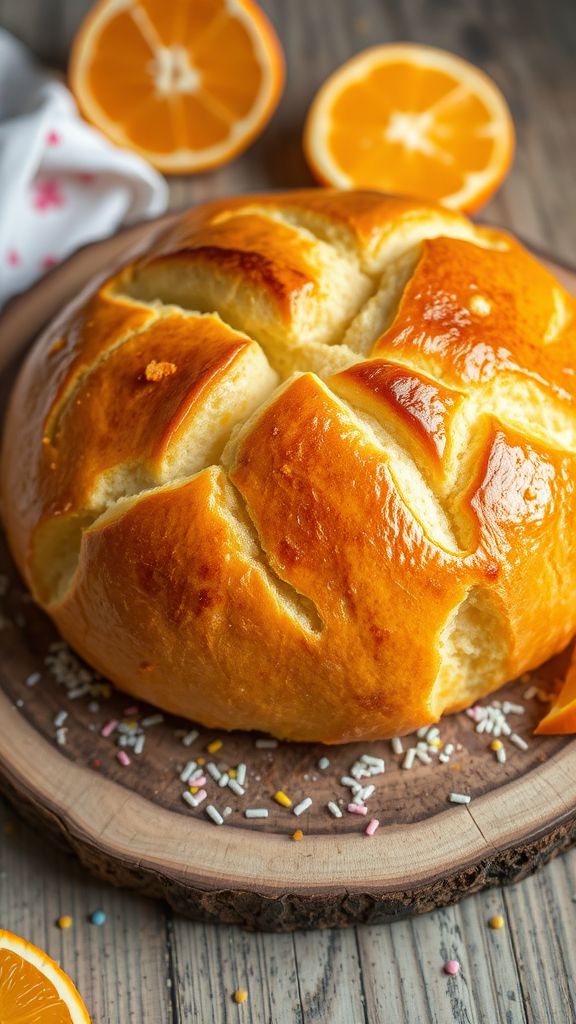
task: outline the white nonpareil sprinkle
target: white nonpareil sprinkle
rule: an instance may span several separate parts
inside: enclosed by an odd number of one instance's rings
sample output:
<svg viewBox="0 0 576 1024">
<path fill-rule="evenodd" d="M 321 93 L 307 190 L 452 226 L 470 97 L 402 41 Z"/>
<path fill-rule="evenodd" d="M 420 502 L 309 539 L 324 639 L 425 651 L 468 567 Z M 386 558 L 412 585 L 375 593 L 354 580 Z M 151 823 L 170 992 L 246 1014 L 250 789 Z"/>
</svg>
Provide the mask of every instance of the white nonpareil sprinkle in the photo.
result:
<svg viewBox="0 0 576 1024">
<path fill-rule="evenodd" d="M 367 800 L 372 796 L 375 791 L 375 786 L 371 784 L 360 790 L 360 792 L 354 797 L 354 802 L 362 802 L 357 799 L 361 797 L 361 800 Z"/>
<path fill-rule="evenodd" d="M 506 763 L 507 756 L 506 753 L 506 749 L 502 745 L 496 752 L 496 757 L 498 762 L 502 764 Z"/>
<path fill-rule="evenodd" d="M 91 685 L 87 683 L 82 684 L 82 685 L 69 689 L 67 695 L 70 700 L 75 700 L 87 695 L 91 690 Z"/>
<path fill-rule="evenodd" d="M 218 785 L 221 789 L 227 786 L 230 780 L 229 774 L 227 772 L 223 773 L 218 781 Z"/>
<path fill-rule="evenodd" d="M 425 737 L 429 729 L 429 726 L 424 726 L 417 730 L 417 734 L 416 734 L 419 739 Z"/>
<path fill-rule="evenodd" d="M 360 760 L 371 767 L 375 767 L 380 769 L 380 771 L 384 771 L 385 765 L 385 761 L 381 758 L 375 757 L 371 755 L 363 754 Z"/>
<path fill-rule="evenodd" d="M 222 813 L 223 817 L 227 817 L 232 814 L 232 809 L 230 806 L 226 806 L 223 810 Z"/>
<path fill-rule="evenodd" d="M 443 751 L 443 753 L 447 755 L 449 758 L 454 752 L 454 746 L 452 743 L 448 743 L 444 746 Z"/>
<path fill-rule="evenodd" d="M 216 825 L 222 825 L 224 822 L 224 818 L 215 807 L 210 803 L 205 809 L 207 814 Z"/>
<path fill-rule="evenodd" d="M 274 749 L 278 747 L 278 740 L 270 738 L 271 739 L 264 738 L 260 738 L 255 740 L 255 745 L 257 749 Z"/>
<path fill-rule="evenodd" d="M 528 744 L 523 738 L 516 734 L 512 733 L 509 738 L 511 743 L 512 743 L 519 749 L 524 751 L 528 750 Z"/>
<path fill-rule="evenodd" d="M 191 759 L 185 766 L 182 770 L 179 777 L 181 782 L 187 783 L 197 766 L 197 762 Z"/>
<path fill-rule="evenodd" d="M 236 779 L 230 778 L 228 782 L 228 786 L 236 795 L 241 796 L 245 795 L 245 790 L 241 784 Z"/>
<path fill-rule="evenodd" d="M 190 730 L 182 739 L 182 744 L 186 747 L 190 747 L 195 741 L 199 736 L 199 730 Z"/>
<path fill-rule="evenodd" d="M 58 745 L 63 746 L 66 744 L 66 740 L 67 730 L 65 727 L 59 727 L 56 732 L 56 741 Z"/>
<path fill-rule="evenodd" d="M 164 716 L 161 714 L 153 714 L 142 719 L 140 724 L 145 728 L 148 728 L 160 724 L 164 721 Z"/>
<path fill-rule="evenodd" d="M 350 776 L 342 776 L 340 780 L 340 784 L 346 787 L 351 788 L 357 790 L 361 787 L 359 782 Z"/>
<path fill-rule="evenodd" d="M 450 757 L 446 754 L 442 752 L 438 755 L 438 761 L 444 764 L 449 763 L 450 759 Z"/>
<path fill-rule="evenodd" d="M 210 762 L 205 765 L 206 770 L 211 777 L 217 782 L 221 779 L 222 774 L 215 764 L 212 762 Z"/>
<path fill-rule="evenodd" d="M 435 726 L 434 726 L 427 730 L 426 739 L 428 743 L 439 738 L 440 736 L 440 730 Z"/>
<path fill-rule="evenodd" d="M 240 763 L 237 767 L 237 781 L 241 787 L 245 785 L 247 771 L 247 767 L 245 763 Z"/>
<path fill-rule="evenodd" d="M 298 804 L 293 808 L 293 813 L 297 816 L 299 816 L 311 806 L 313 802 L 311 797 L 307 797 Z"/>
<path fill-rule="evenodd" d="M 186 790 L 181 793 L 182 800 L 188 804 L 191 807 L 196 808 L 196 803 L 194 797 L 189 790 Z"/>
<path fill-rule="evenodd" d="M 390 740 L 393 753 L 398 755 L 403 753 L 403 748 L 402 739 L 399 737 L 394 737 Z"/>
<path fill-rule="evenodd" d="M 415 755 L 423 764 L 428 765 L 432 764 L 432 759 L 426 750 L 420 749 L 415 749 Z"/>
<path fill-rule="evenodd" d="M 40 672 L 32 672 L 26 679 L 26 685 L 29 687 L 33 687 L 40 682 L 42 677 Z"/>
<path fill-rule="evenodd" d="M 331 814 L 336 818 L 340 818 L 343 816 L 340 808 L 333 800 L 327 803 L 327 807 Z"/>
<path fill-rule="evenodd" d="M 143 751 L 146 737 L 141 733 L 136 739 L 134 746 L 134 753 L 139 756 Z"/>
<path fill-rule="evenodd" d="M 520 715 L 524 714 L 525 710 L 523 706 L 518 704 L 512 703 L 507 701 L 503 703 L 502 710 L 505 715 L 511 714 Z"/>
<path fill-rule="evenodd" d="M 528 700 L 532 700 L 536 695 L 538 691 L 537 687 L 531 684 L 523 694 L 523 699 Z"/>
<path fill-rule="evenodd" d="M 449 796 L 449 801 L 453 803 L 460 804 L 469 804 L 471 800 L 471 796 L 470 795 L 452 792 Z"/>
<path fill-rule="evenodd" d="M 326 770 L 330 765 L 330 760 L 326 757 L 324 756 L 319 759 L 318 764 L 318 768 L 321 770 Z"/>
<path fill-rule="evenodd" d="M 244 811 L 246 819 L 268 818 L 269 813 L 268 808 L 249 808 Z"/>
<path fill-rule="evenodd" d="M 65 722 L 68 717 L 68 712 L 64 710 L 60 710 L 56 715 L 54 719 L 54 726 L 58 728 L 64 725 Z"/>
<path fill-rule="evenodd" d="M 416 754 L 416 748 L 413 747 L 408 749 L 401 765 L 401 768 L 407 770 L 412 769 Z"/>
</svg>

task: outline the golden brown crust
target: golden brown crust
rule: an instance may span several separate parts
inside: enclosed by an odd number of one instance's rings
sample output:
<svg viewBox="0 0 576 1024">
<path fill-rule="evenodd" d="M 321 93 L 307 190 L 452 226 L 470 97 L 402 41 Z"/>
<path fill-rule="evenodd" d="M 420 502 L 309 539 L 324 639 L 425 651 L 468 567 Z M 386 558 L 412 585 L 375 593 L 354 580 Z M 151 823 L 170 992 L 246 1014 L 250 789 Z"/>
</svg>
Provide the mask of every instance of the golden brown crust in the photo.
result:
<svg viewBox="0 0 576 1024">
<path fill-rule="evenodd" d="M 139 259 L 130 262 L 45 334 L 27 360 L 12 397 L 2 458 L 2 508 L 12 548 L 27 581 L 74 648 L 127 691 L 214 727 L 263 729 L 288 738 L 336 742 L 404 733 L 468 703 L 559 650 L 576 630 L 576 559 L 572 550 L 576 505 L 575 332 L 573 299 L 513 239 L 436 206 L 377 194 L 318 191 L 238 198 L 204 205 L 183 216 Z"/>
</svg>

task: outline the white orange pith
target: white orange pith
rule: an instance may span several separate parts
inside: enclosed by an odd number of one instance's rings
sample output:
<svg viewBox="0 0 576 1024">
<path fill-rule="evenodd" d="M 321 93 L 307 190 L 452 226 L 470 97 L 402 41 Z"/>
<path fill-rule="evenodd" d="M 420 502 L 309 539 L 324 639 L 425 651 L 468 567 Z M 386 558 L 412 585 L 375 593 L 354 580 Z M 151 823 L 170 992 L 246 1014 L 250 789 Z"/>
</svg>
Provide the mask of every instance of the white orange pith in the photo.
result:
<svg viewBox="0 0 576 1024">
<path fill-rule="evenodd" d="M 90 1024 L 90 1019 L 81 997 L 70 979 L 44 952 L 22 939 L 6 931 L 0 930 L 0 1021 L 4 1024 L 80 1024 Z"/>
<path fill-rule="evenodd" d="M 135 150 L 166 173 L 198 172 L 225 163 L 245 148 L 261 132 L 279 101 L 283 82 L 283 62 L 281 49 L 272 27 L 254 0 L 181 0 L 177 3 L 160 0 L 100 0 L 83 24 L 74 42 L 70 71 L 71 86 L 84 115 L 119 145 Z"/>
<path fill-rule="evenodd" d="M 510 164 L 514 145 L 514 130 L 507 104 L 494 83 L 476 67 L 445 51 L 413 44 L 389 44 L 366 50 L 338 69 L 319 90 L 308 115 L 304 141 L 307 158 L 315 175 L 324 183 L 346 188 L 366 187 L 438 200 L 455 209 L 475 210 L 500 184 Z"/>
</svg>

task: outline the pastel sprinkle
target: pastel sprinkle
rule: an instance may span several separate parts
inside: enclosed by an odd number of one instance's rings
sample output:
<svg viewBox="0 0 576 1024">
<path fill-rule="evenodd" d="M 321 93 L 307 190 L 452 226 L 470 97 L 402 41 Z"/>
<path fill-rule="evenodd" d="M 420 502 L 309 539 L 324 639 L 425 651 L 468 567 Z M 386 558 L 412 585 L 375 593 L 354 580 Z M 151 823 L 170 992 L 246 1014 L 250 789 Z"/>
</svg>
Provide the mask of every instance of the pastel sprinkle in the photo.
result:
<svg viewBox="0 0 576 1024">
<path fill-rule="evenodd" d="M 460 968 L 460 963 L 456 960 L 450 960 L 445 963 L 443 967 L 444 973 L 451 976 L 455 976 L 459 974 Z"/>
<path fill-rule="evenodd" d="M 101 910 L 96 910 L 91 914 L 89 919 L 91 924 L 98 926 L 102 926 L 106 921 L 106 913 Z"/>
<path fill-rule="evenodd" d="M 329 801 L 327 806 L 331 814 L 336 818 L 342 818 L 342 812 L 340 808 L 334 801 Z"/>
<path fill-rule="evenodd" d="M 208 753 L 213 754 L 217 752 L 222 748 L 223 744 L 222 740 L 216 739 L 207 745 L 206 749 Z"/>
<path fill-rule="evenodd" d="M 365 834 L 370 837 L 374 835 L 374 834 L 378 828 L 380 823 L 378 819 L 371 819 L 371 820 L 366 827 Z"/>
<path fill-rule="evenodd" d="M 357 804 L 353 803 L 349 803 L 347 807 L 348 812 L 364 816 L 367 814 L 368 808 L 364 805 Z"/>
<path fill-rule="evenodd" d="M 127 767 L 131 764 L 131 760 L 125 750 L 119 750 L 116 755 L 118 761 L 122 766 Z"/>
<path fill-rule="evenodd" d="M 233 995 L 234 1001 L 238 1004 L 242 1004 L 246 1002 L 248 998 L 248 994 L 246 990 L 239 989 L 234 992 L 234 997 Z"/>
<path fill-rule="evenodd" d="M 278 790 L 274 795 L 274 800 L 281 806 L 288 808 L 292 807 L 292 801 L 284 791 Z"/>
<path fill-rule="evenodd" d="M 112 719 L 107 722 L 102 728 L 100 733 L 102 737 L 107 738 L 117 729 L 118 725 L 118 720 Z"/>
<path fill-rule="evenodd" d="M 224 823 L 224 819 L 215 807 L 210 803 L 206 808 L 206 813 L 216 825 L 221 825 Z"/>
<path fill-rule="evenodd" d="M 62 930 L 68 929 L 72 926 L 73 922 L 73 918 L 69 915 L 61 915 L 57 920 L 57 926 Z"/>
<path fill-rule="evenodd" d="M 248 819 L 267 818 L 269 813 L 267 808 L 249 808 L 245 810 L 245 817 Z"/>
<path fill-rule="evenodd" d="M 498 930 L 503 928 L 505 923 L 504 919 L 502 915 L 493 915 L 489 920 L 489 925 L 491 929 Z"/>
<path fill-rule="evenodd" d="M 453 792 L 449 794 L 449 801 L 456 804 L 469 804 L 471 800 L 471 796 L 470 795 Z"/>
<path fill-rule="evenodd" d="M 298 805 L 293 808 L 293 813 L 297 816 L 301 815 L 305 811 L 311 806 L 313 802 L 309 796 L 304 799 Z"/>
<path fill-rule="evenodd" d="M 326 757 L 324 756 L 319 759 L 318 764 L 318 768 L 321 770 L 326 770 L 330 765 L 330 760 Z"/>
<path fill-rule="evenodd" d="M 304 834 L 301 829 L 296 829 L 292 835 L 292 839 L 295 841 L 302 841 L 304 836 Z"/>
</svg>

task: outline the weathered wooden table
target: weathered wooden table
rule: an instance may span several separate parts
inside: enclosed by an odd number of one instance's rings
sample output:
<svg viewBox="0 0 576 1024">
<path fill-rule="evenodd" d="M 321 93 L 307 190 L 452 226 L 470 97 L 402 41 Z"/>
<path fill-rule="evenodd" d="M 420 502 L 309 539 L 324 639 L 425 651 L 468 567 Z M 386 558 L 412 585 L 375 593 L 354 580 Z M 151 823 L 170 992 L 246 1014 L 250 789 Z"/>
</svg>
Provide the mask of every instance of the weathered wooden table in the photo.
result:
<svg viewBox="0 0 576 1024">
<path fill-rule="evenodd" d="M 157 1024 L 246 1022 L 280 1024 L 315 1021 L 330 1024 L 522 1024 L 560 1024 L 576 1020 L 575 935 L 576 852 L 560 858 L 536 876 L 508 890 L 493 890 L 446 910 L 390 926 L 276 936 L 247 934 L 233 928 L 190 924 L 161 905 L 96 882 L 19 821 L 13 811 L 0 804 L 0 923 L 46 948 L 77 981 L 97 1024 Z M 226 169 L 193 179 L 171 180 L 172 207 L 235 191 L 300 186 L 310 181 L 300 150 L 301 127 L 309 101 L 325 75 L 354 52 L 374 42 L 407 39 L 448 47 L 481 65 L 498 81 L 510 101 L 518 131 L 518 151 L 511 177 L 481 216 L 512 228 L 536 246 L 576 265 L 576 188 L 573 181 L 576 150 L 576 9 L 572 0 L 419 0 L 262 0 L 278 29 L 288 57 L 288 79 L 282 107 L 264 135 L 248 153 Z M 0 25 L 17 33 L 44 59 L 63 68 L 71 38 L 90 0 L 0 0 Z M 461 976 L 451 980 L 441 972 L 442 963 L 453 956 L 462 962 Z M 74 928 L 60 933 L 54 922 L 62 912 L 74 916 Z M 100 929 L 87 923 L 93 909 L 104 909 L 108 921 Z M 239 1008 L 230 997 L 238 986 L 249 990 L 249 1002 Z M 497 912 L 505 917 L 505 929 L 491 932 L 486 921 Z"/>
</svg>

